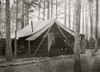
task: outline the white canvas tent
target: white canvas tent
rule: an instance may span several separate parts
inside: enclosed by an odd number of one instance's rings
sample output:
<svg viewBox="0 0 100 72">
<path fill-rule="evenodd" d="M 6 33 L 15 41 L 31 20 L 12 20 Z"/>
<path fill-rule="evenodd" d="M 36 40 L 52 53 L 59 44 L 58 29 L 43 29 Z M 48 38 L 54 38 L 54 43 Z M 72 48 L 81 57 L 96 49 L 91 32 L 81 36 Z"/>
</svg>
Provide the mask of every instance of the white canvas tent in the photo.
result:
<svg viewBox="0 0 100 72">
<path fill-rule="evenodd" d="M 33 36 L 25 40 L 34 40 L 39 36 L 51 26 L 55 23 L 54 22 L 66 31 L 73 35 L 74 36 L 75 35 L 74 31 L 71 30 L 65 27 L 65 26 L 55 19 L 49 19 L 51 20 L 42 21 L 33 23 L 33 30 L 34 30 L 32 33 L 32 29 L 31 24 L 28 25 L 22 29 L 17 32 L 17 39 L 22 38 L 20 37 L 25 37 L 30 35 L 34 35 Z M 11 36 L 11 38 L 15 38 L 15 33 L 12 33 Z"/>
<path fill-rule="evenodd" d="M 62 34 L 63 40 L 66 40 L 68 44 L 69 44 L 71 48 L 73 48 L 71 44 L 66 36 L 66 34 L 67 34 L 71 35 L 71 39 L 73 37 L 74 39 L 75 32 L 71 30 L 66 27 L 61 23 L 55 19 L 51 19 L 49 20 L 37 22 L 35 23 L 34 21 L 33 25 L 30 24 L 25 27 L 17 32 L 18 40 L 22 39 L 25 39 L 23 41 L 29 42 L 27 43 L 28 45 L 29 46 L 25 48 L 29 48 L 28 49 L 29 54 L 31 50 L 29 50 L 34 48 L 35 47 L 30 45 L 34 44 L 32 45 L 37 45 L 30 42 L 35 41 L 44 33 L 45 33 L 41 40 L 39 41 L 36 48 L 34 49 L 36 49 L 34 53 L 34 57 L 35 55 L 41 46 L 48 35 L 48 34 L 53 26 L 55 25 L 58 30 L 60 33 L 61 36 Z M 10 36 L 13 38 L 15 38 L 15 34 L 14 33 Z M 32 28 L 33 28 L 33 32 L 32 33 Z M 63 28 L 64 32 L 62 30 Z M 32 25 L 33 27 L 31 27 Z M 64 33 L 65 31 L 65 35 Z M 22 40 L 21 41 L 22 44 Z M 48 44 L 50 44 L 49 42 Z M 50 49 L 49 47 L 48 49 Z M 49 46 L 50 48 L 50 45 Z"/>
</svg>

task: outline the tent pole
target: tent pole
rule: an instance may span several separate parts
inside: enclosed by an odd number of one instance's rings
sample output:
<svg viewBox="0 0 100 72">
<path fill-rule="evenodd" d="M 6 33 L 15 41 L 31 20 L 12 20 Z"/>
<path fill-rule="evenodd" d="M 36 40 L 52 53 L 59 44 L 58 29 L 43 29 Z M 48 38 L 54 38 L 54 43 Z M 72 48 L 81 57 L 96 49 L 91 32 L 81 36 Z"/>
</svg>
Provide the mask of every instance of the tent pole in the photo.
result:
<svg viewBox="0 0 100 72">
<path fill-rule="evenodd" d="M 64 37 L 65 38 L 72 49 L 73 51 L 73 47 L 72 46 L 63 32 L 59 26 L 57 25 L 58 28 Z"/>
<path fill-rule="evenodd" d="M 44 36 L 36 50 L 33 56 L 35 56 L 41 45 L 49 32 L 51 28 L 52 27 L 50 27 Z"/>
<path fill-rule="evenodd" d="M 30 41 L 28 41 L 28 54 L 30 54 Z"/>
</svg>

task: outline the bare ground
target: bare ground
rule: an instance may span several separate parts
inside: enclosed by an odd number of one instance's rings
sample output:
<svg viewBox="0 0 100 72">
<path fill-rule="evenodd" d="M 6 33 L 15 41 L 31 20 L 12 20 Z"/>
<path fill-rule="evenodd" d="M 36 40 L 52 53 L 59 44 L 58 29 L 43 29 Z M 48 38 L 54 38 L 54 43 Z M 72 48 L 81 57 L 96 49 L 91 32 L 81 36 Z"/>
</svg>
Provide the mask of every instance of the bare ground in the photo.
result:
<svg viewBox="0 0 100 72">
<path fill-rule="evenodd" d="M 0 72 L 74 72 L 74 60 L 73 56 L 68 56 L 70 55 L 66 56 L 61 56 L 48 58 L 44 58 L 38 59 L 39 61 L 34 63 L 22 65 L 20 66 L 13 66 L 11 67 L 7 66 L 9 67 L 0 68 Z M 81 55 L 81 62 L 82 72 L 100 72 L 100 50 L 97 52 L 95 56 L 91 56 L 92 51 L 88 50 L 87 51 L 86 53 Z"/>
</svg>

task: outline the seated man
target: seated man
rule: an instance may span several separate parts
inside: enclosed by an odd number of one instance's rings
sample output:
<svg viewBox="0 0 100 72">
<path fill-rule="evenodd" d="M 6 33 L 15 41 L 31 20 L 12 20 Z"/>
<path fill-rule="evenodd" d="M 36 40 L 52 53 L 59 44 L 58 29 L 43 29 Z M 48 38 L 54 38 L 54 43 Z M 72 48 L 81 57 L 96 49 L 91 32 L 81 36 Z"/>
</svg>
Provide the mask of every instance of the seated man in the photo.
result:
<svg viewBox="0 0 100 72">
<path fill-rule="evenodd" d="M 72 49 L 68 43 L 67 44 L 66 40 L 64 40 L 65 46 L 64 50 L 65 54 L 73 54 L 74 53 Z"/>
</svg>

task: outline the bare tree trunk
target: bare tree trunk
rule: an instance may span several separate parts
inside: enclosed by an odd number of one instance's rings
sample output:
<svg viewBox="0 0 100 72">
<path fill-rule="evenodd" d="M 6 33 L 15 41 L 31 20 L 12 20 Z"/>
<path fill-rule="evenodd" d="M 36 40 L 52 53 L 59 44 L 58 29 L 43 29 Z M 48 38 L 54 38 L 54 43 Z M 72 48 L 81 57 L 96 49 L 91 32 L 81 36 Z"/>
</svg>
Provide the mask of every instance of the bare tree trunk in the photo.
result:
<svg viewBox="0 0 100 72">
<path fill-rule="evenodd" d="M 57 0 L 56 1 L 56 20 L 57 18 L 57 14 L 58 16 L 57 12 L 58 8 Z"/>
<path fill-rule="evenodd" d="M 22 26 L 20 27 L 24 28 L 24 0 L 23 1 L 23 5 L 22 16 Z"/>
<path fill-rule="evenodd" d="M 38 0 L 38 21 L 40 21 L 40 0 Z"/>
<path fill-rule="evenodd" d="M 88 35 L 87 37 L 88 33 L 88 28 L 87 30 L 88 26 L 87 28 L 88 21 L 87 16 L 87 12 L 88 11 L 84 10 L 84 30 L 85 40 L 84 45 L 85 43 L 85 53 L 86 51 L 87 43 Z"/>
<path fill-rule="evenodd" d="M 81 4 L 80 0 L 76 0 L 75 7 L 75 41 L 74 54 L 75 52 L 74 59 L 75 63 L 74 64 L 74 72 L 81 72 L 81 66 L 80 53 L 80 16 L 81 8 Z"/>
<path fill-rule="evenodd" d="M 53 0 L 51 0 L 51 20 L 53 16 Z"/>
<path fill-rule="evenodd" d="M 16 24 L 15 37 L 15 43 L 14 54 L 14 58 L 18 57 L 17 56 L 17 37 L 18 25 L 18 0 L 17 0 L 16 4 L 17 2 L 16 7 Z"/>
<path fill-rule="evenodd" d="M 66 0 L 65 1 L 65 15 L 64 15 L 65 17 L 64 22 L 65 27 L 66 25 Z"/>
<path fill-rule="evenodd" d="M 28 25 L 27 24 L 27 0 L 23 0 L 25 1 L 24 6 L 25 7 L 24 14 L 25 14 L 24 17 L 24 26 Z"/>
<path fill-rule="evenodd" d="M 50 17 L 50 1 L 48 0 L 47 2 L 48 4 L 48 8 L 47 6 L 48 10 L 47 19 L 51 18 Z"/>
<path fill-rule="evenodd" d="M 28 0 L 26 0 L 26 8 L 25 6 L 26 10 L 26 14 L 25 18 L 26 18 L 25 26 L 29 24 L 29 11 Z"/>
<path fill-rule="evenodd" d="M 15 24 L 15 19 L 16 18 L 12 19 L 13 25 L 12 27 L 13 29 L 12 33 L 16 32 L 15 31 L 15 27 L 14 22 Z"/>
<path fill-rule="evenodd" d="M 29 8 L 28 10 L 29 6 L 27 9 L 27 26 L 29 23 Z"/>
<path fill-rule="evenodd" d="M 1 22 L 1 0 L 0 1 L 0 27 L 2 23 Z M 2 51 L 0 48 L 0 54 L 1 56 Z M 2 36 L 1 30 L 0 32 L 0 36 Z"/>
<path fill-rule="evenodd" d="M 1 14 L 1 0 L 0 1 L 0 16 Z"/>
<path fill-rule="evenodd" d="M 98 2 L 99 4 L 98 0 L 96 0 L 96 20 L 95 33 L 95 51 L 97 51 L 98 47 L 98 6 L 99 6 Z"/>
<path fill-rule="evenodd" d="M 73 32 L 75 30 L 74 19 L 73 21 Z M 73 16 L 73 18 L 74 18 L 74 17 Z"/>
<path fill-rule="evenodd" d="M 83 12 L 82 15 L 82 32 L 84 35 L 84 8 L 81 9 L 83 9 L 82 12 Z"/>
<path fill-rule="evenodd" d="M 75 31 L 75 27 L 74 18 L 75 13 L 73 16 L 73 31 Z"/>
<path fill-rule="evenodd" d="M 69 28 L 71 28 L 70 19 L 70 0 L 69 1 Z"/>
<path fill-rule="evenodd" d="M 45 20 L 45 0 L 44 0 L 44 4 L 43 15 L 43 20 Z"/>
<path fill-rule="evenodd" d="M 0 1 L 0 14 L 1 12 L 1 0 Z"/>
<path fill-rule="evenodd" d="M 1 23 L 1 0 L 0 1 L 0 25 Z"/>
<path fill-rule="evenodd" d="M 88 13 L 86 10 L 86 12 L 85 15 L 86 13 L 85 18 L 85 22 L 86 34 L 86 39 L 88 39 L 88 15 L 87 17 Z"/>
<path fill-rule="evenodd" d="M 27 26 L 29 23 L 29 7 L 27 3 Z M 28 3 L 28 0 L 27 1 Z"/>
<path fill-rule="evenodd" d="M 92 37 L 93 30 L 92 25 L 93 27 L 93 21 L 92 16 L 93 18 L 92 11 L 92 6 L 93 8 L 92 3 L 94 1 L 90 0 L 92 1 L 89 1 L 89 5 L 90 13 L 90 21 L 91 27 L 91 31 L 90 35 L 91 33 L 90 37 Z"/>
<path fill-rule="evenodd" d="M 12 51 L 11 44 L 10 31 L 10 0 L 6 0 L 6 57 L 7 61 L 12 61 L 13 59 Z"/>
<path fill-rule="evenodd" d="M 85 8 L 83 11 L 83 32 L 85 35 Z"/>
</svg>

